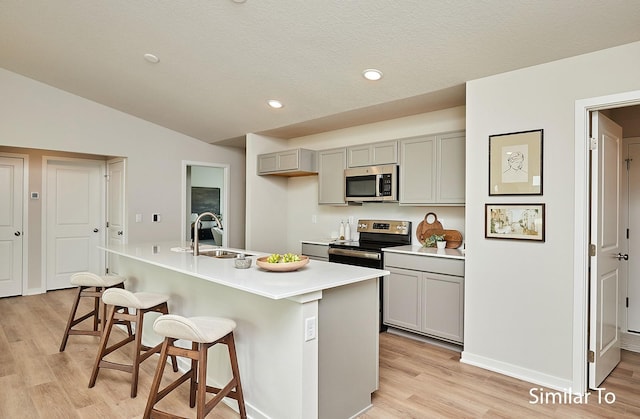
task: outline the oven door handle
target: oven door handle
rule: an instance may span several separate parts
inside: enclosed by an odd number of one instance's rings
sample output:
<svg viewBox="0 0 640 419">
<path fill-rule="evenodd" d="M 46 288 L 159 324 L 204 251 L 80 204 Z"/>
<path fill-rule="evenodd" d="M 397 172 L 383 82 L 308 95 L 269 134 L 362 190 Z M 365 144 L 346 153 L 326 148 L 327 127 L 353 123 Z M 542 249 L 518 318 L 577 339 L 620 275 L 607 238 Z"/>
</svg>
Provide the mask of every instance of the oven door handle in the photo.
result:
<svg viewBox="0 0 640 419">
<path fill-rule="evenodd" d="M 335 248 L 329 248 L 327 252 L 331 255 L 344 256 L 365 259 L 381 260 L 381 253 L 356 250 L 343 249 Z"/>
</svg>

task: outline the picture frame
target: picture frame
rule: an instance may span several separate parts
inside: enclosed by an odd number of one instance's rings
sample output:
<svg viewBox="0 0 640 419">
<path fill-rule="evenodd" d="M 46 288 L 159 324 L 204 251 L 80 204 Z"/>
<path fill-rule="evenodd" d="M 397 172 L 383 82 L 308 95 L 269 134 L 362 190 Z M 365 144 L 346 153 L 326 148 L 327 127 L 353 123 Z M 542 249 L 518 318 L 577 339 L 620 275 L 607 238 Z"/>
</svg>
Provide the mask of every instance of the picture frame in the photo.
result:
<svg viewBox="0 0 640 419">
<path fill-rule="evenodd" d="M 534 130 L 503 134 L 489 136 L 489 196 L 504 195 L 543 195 L 543 129 Z"/>
<path fill-rule="evenodd" d="M 531 203 L 515 204 L 503 204 L 485 204 L 485 238 L 520 240 L 528 240 L 541 242 L 545 242 L 545 204 L 541 203 L 529 204 Z"/>
</svg>

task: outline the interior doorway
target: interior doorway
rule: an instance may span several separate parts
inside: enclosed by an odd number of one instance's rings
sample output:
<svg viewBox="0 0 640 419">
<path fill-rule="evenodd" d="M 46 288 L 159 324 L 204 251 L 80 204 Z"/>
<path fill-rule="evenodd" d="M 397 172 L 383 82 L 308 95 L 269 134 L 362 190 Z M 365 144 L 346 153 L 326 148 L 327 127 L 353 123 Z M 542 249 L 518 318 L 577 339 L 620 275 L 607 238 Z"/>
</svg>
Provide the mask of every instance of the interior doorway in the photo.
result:
<svg viewBox="0 0 640 419">
<path fill-rule="evenodd" d="M 182 221 L 183 219 L 181 236 L 185 243 L 190 243 L 192 239 L 194 221 L 198 214 L 209 211 L 215 213 L 221 221 L 221 226 L 212 220 L 204 220 L 200 234 L 200 243 L 206 243 L 228 248 L 230 218 L 233 216 L 228 212 L 229 192 L 229 165 L 199 162 L 183 161 Z"/>
<path fill-rule="evenodd" d="M 589 351 L 589 336 L 588 331 L 591 308 L 589 304 L 589 278 L 592 257 L 590 251 L 591 214 L 590 149 L 591 140 L 590 135 L 590 117 L 592 112 L 599 111 L 609 114 L 615 109 L 634 107 L 640 103 L 640 91 L 576 101 L 575 128 L 575 220 L 574 295 L 573 378 L 573 390 L 585 392 L 588 387 Z M 625 298 L 618 298 L 617 314 L 621 313 L 624 309 Z M 625 286 L 619 292 L 626 292 L 626 285 L 627 277 L 620 280 Z M 640 111 L 635 117 L 640 119 Z M 615 332 L 622 333 L 622 329 Z"/>
</svg>

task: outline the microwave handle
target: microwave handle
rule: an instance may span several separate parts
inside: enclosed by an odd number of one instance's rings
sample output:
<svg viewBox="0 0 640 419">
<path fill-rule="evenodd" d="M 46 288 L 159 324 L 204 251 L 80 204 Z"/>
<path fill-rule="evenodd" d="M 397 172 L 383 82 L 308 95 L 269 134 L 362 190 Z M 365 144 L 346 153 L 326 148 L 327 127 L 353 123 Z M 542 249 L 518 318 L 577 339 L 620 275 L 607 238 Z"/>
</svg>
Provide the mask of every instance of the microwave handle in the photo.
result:
<svg viewBox="0 0 640 419">
<path fill-rule="evenodd" d="M 380 197 L 381 196 L 383 195 L 383 176 L 378 176 L 378 190 L 376 196 Z"/>
</svg>

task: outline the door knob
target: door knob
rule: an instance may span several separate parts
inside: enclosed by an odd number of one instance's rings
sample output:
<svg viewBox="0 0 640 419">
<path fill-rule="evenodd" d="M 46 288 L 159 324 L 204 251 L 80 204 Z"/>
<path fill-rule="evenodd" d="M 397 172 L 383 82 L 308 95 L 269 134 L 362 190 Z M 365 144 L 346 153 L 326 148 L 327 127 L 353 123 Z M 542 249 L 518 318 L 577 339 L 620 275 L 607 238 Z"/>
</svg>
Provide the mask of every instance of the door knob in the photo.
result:
<svg viewBox="0 0 640 419">
<path fill-rule="evenodd" d="M 123 235 L 123 231 L 118 231 L 117 234 L 118 235 L 120 236 Z"/>
<path fill-rule="evenodd" d="M 99 231 L 98 228 L 94 228 L 93 231 L 95 233 L 97 233 Z"/>
<path fill-rule="evenodd" d="M 622 260 L 624 259 L 625 261 L 629 259 L 629 258 L 628 254 L 623 254 L 619 253 L 615 256 L 618 260 Z"/>
<path fill-rule="evenodd" d="M 13 234 L 18 237 L 21 235 L 21 232 L 19 231 L 17 231 Z"/>
</svg>

